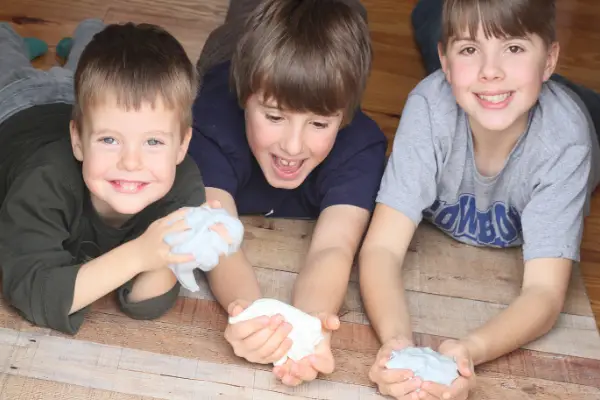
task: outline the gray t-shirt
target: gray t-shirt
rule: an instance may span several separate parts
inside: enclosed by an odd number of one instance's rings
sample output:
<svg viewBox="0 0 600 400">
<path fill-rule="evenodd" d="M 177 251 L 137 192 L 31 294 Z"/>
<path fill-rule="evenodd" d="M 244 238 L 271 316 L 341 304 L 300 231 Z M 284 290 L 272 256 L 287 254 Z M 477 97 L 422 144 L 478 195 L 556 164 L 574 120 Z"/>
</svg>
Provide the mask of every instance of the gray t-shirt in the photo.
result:
<svg viewBox="0 0 600 400">
<path fill-rule="evenodd" d="M 579 249 L 583 228 L 583 217 L 588 212 L 590 194 L 598 182 L 600 172 L 598 162 L 598 140 L 588 112 L 575 94 L 566 87 L 550 81 L 544 84 L 538 102 L 530 112 L 528 128 L 520 138 L 507 159 L 503 169 L 494 177 L 482 176 L 476 169 L 472 136 L 466 113 L 457 104 L 451 88 L 440 70 L 421 81 L 409 95 L 394 140 L 393 149 L 383 177 L 377 201 L 402 212 L 416 224 L 426 219 L 457 240 L 476 246 L 507 247 L 523 245 L 524 260 L 546 257 L 566 258 L 579 261 Z"/>
</svg>

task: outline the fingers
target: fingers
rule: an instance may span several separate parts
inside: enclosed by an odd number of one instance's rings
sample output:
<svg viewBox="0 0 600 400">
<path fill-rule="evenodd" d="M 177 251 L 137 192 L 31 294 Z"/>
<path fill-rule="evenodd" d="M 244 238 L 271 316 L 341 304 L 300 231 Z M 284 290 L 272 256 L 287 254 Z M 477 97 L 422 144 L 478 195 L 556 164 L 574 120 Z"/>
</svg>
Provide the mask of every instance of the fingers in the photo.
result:
<svg viewBox="0 0 600 400">
<path fill-rule="evenodd" d="M 288 351 L 292 344 L 292 340 L 287 338 L 292 329 L 291 324 L 283 322 L 275 326 L 274 330 L 264 343 L 257 347 L 250 347 L 250 343 L 251 338 L 248 339 L 249 346 L 248 348 L 256 353 L 259 358 L 263 359 L 267 362 L 274 362 L 282 358 Z M 273 329 L 270 324 L 269 329 Z"/>
<path fill-rule="evenodd" d="M 411 379 L 414 375 L 411 370 L 393 369 L 388 370 L 384 370 L 379 373 L 379 381 L 387 384 L 391 384 L 405 381 Z"/>
<path fill-rule="evenodd" d="M 308 360 L 313 369 L 324 374 L 330 374 L 334 371 L 335 367 L 335 363 L 332 353 L 326 354 L 315 354 L 308 357 Z"/>
<path fill-rule="evenodd" d="M 232 239 L 229 234 L 226 228 L 223 224 L 219 223 L 210 227 L 209 229 L 215 232 L 221 236 L 221 238 L 229 244 L 231 244 L 233 240 Z"/>
<path fill-rule="evenodd" d="M 188 212 L 190 211 L 190 207 L 182 207 L 177 210 L 172 212 L 166 216 L 161 219 L 166 222 L 169 226 L 170 225 L 174 223 L 179 220 L 183 219 Z"/>
<path fill-rule="evenodd" d="M 422 382 L 419 378 L 414 378 L 402 382 L 390 384 L 379 384 L 379 390 L 382 394 L 391 396 L 397 399 L 418 399 L 418 395 L 415 391 L 421 386 Z"/>
<path fill-rule="evenodd" d="M 164 231 L 163 236 L 169 233 L 174 232 L 189 230 L 190 228 L 189 226 L 184 219 L 179 219 L 177 220 L 169 220 L 168 224 L 167 225 L 164 229 Z"/>
<path fill-rule="evenodd" d="M 265 328 L 269 325 L 270 321 L 269 317 L 265 316 L 260 316 L 262 317 L 255 318 L 245 321 L 240 322 L 230 326 L 230 334 L 227 340 L 232 341 L 241 341 L 259 332 Z"/>
<path fill-rule="evenodd" d="M 457 400 L 463 400 L 467 398 L 469 393 L 470 387 L 470 383 L 468 379 L 461 377 L 454 381 L 449 390 L 444 395 L 448 394 L 448 397 L 442 397 L 442 400 L 450 400 L 448 399 Z"/>
<path fill-rule="evenodd" d="M 448 394 L 450 387 L 433 382 L 429 381 L 425 381 L 422 386 L 423 391 L 426 392 L 419 398 L 425 399 L 427 393 L 431 395 L 436 399 L 447 399 L 447 397 L 444 397 L 444 394 Z"/>
<path fill-rule="evenodd" d="M 276 361 L 281 359 L 282 358 L 287 354 L 291 347 L 293 343 L 291 339 L 287 338 L 285 338 L 278 348 L 273 352 L 269 358 L 271 359 L 271 362 L 276 362 Z"/>
<path fill-rule="evenodd" d="M 278 315 L 272 318 L 268 326 L 249 336 L 244 339 L 244 345 L 249 351 L 257 354 L 258 358 L 263 359 L 267 358 L 270 354 L 266 352 L 269 350 L 273 351 L 280 346 L 292 329 L 289 323 L 284 322 L 283 317 Z M 268 343 L 273 339 L 274 343 Z"/>
<path fill-rule="evenodd" d="M 211 200 L 204 203 L 207 204 L 209 207 L 214 208 L 222 208 L 222 205 L 220 201 L 216 200 Z"/>
</svg>

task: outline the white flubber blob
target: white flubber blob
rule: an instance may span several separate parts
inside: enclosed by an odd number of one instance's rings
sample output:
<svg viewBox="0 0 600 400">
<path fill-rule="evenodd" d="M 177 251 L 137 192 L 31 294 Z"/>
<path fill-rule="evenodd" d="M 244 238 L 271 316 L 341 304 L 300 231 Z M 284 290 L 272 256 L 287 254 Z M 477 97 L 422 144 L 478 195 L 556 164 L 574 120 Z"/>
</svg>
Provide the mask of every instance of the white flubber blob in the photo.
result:
<svg viewBox="0 0 600 400">
<path fill-rule="evenodd" d="M 170 233 L 164 237 L 164 241 L 170 246 L 172 254 L 194 254 L 195 260 L 187 263 L 169 265 L 169 268 L 173 271 L 181 285 L 192 292 L 198 292 L 199 288 L 193 271 L 198 268 L 206 272 L 211 270 L 218 264 L 220 255 L 231 255 L 239 249 L 244 235 L 244 229 L 240 220 L 230 215 L 225 209 L 217 208 L 212 208 L 207 205 L 191 208 L 183 218 L 191 229 L 183 231 Z M 233 243 L 228 243 L 216 232 L 210 229 L 213 225 L 220 224 L 224 225 Z"/>
<path fill-rule="evenodd" d="M 288 336 L 292 341 L 292 346 L 286 355 L 281 359 L 273 363 L 276 366 L 284 364 L 288 358 L 297 361 L 314 353 L 316 347 L 324 338 L 322 331 L 322 325 L 319 319 L 277 299 L 264 298 L 255 301 L 247 308 L 237 316 L 229 318 L 229 323 L 232 324 L 262 316 L 266 316 L 270 317 L 279 314 L 283 316 L 286 322 L 290 323 L 293 327 Z"/>
<path fill-rule="evenodd" d="M 419 377 L 424 381 L 430 381 L 449 386 L 459 376 L 457 364 L 453 358 L 443 355 L 435 351 L 428 347 L 409 347 L 399 351 L 393 351 L 389 360 L 385 366 L 390 369 L 405 369 L 412 370 L 415 376 Z"/>
</svg>

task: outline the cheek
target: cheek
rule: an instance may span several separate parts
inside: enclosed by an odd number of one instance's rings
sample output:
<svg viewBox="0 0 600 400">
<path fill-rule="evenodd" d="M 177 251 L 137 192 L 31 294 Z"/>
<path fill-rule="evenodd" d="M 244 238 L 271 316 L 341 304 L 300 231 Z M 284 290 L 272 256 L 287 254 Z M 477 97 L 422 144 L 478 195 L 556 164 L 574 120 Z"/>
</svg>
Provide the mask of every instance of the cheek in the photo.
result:
<svg viewBox="0 0 600 400">
<path fill-rule="evenodd" d="M 273 126 L 270 122 L 260 116 L 248 116 L 246 119 L 246 131 L 249 144 L 252 150 L 256 152 L 270 148 L 274 144 L 278 143 L 280 136 L 279 130 L 277 126 Z"/>
<path fill-rule="evenodd" d="M 449 63 L 449 75 L 448 79 L 452 84 L 453 88 L 464 89 L 468 88 L 471 85 L 478 80 L 479 72 L 479 67 L 473 62 L 460 62 L 456 61 Z"/>
<path fill-rule="evenodd" d="M 307 146 L 310 150 L 311 154 L 316 158 L 321 160 L 327 157 L 333 146 L 335 142 L 337 135 L 337 129 L 328 129 L 327 132 L 319 131 L 312 132 L 309 136 L 307 140 Z"/>
<path fill-rule="evenodd" d="M 97 179 L 102 177 L 111 167 L 114 163 L 116 158 L 115 155 L 108 152 L 103 152 L 93 151 L 89 149 L 85 153 L 82 170 L 85 177 L 93 179 Z"/>
</svg>

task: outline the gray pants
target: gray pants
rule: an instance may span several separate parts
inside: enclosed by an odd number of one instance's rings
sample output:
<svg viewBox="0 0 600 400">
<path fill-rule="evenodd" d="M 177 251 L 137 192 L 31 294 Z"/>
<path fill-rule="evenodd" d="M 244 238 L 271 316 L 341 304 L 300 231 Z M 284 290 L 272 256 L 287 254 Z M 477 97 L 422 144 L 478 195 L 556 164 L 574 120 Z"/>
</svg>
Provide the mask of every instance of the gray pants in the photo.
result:
<svg viewBox="0 0 600 400">
<path fill-rule="evenodd" d="M 211 68 L 216 65 L 231 59 L 243 30 L 245 20 L 252 11 L 260 4 L 261 0 L 230 0 L 228 11 L 224 23 L 209 34 L 196 65 L 201 86 L 203 75 Z M 367 20 L 367 14 L 366 10 L 359 0 L 337 0 L 348 5 L 356 10 Z"/>
<path fill-rule="evenodd" d="M 23 39 L 12 28 L 8 23 L 0 23 L 0 124 L 16 113 L 32 106 L 53 103 L 65 103 L 72 104 L 74 100 L 73 75 L 83 50 L 92 39 L 94 35 L 104 29 L 105 25 L 102 21 L 95 19 L 82 21 L 77 27 L 73 37 L 73 45 L 67 61 L 64 67 L 53 67 L 47 71 L 34 68 L 30 62 L 27 48 Z"/>
</svg>

